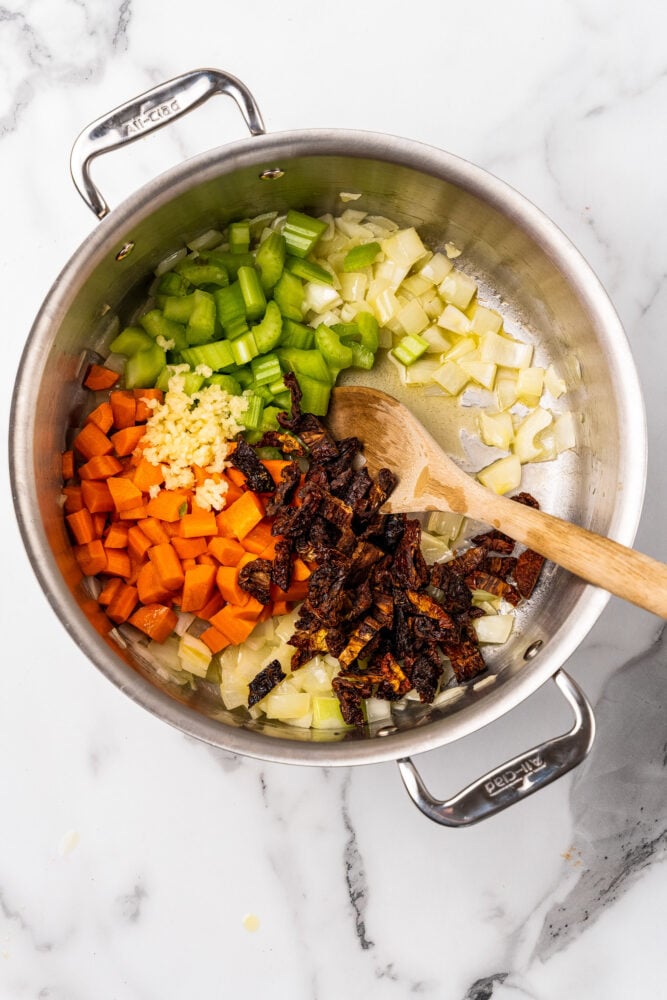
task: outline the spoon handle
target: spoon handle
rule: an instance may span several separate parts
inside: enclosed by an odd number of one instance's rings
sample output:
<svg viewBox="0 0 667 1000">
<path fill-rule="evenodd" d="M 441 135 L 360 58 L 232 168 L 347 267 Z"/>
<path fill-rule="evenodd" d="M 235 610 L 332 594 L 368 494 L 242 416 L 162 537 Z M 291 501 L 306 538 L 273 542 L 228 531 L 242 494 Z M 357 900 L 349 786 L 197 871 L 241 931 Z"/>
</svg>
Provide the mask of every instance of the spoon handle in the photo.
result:
<svg viewBox="0 0 667 1000">
<path fill-rule="evenodd" d="M 667 619 L 667 565 L 609 539 L 541 511 L 522 505 L 502 496 L 486 495 L 483 502 L 484 510 L 477 515 L 539 553 L 583 579 L 604 589 L 613 594 Z"/>
</svg>

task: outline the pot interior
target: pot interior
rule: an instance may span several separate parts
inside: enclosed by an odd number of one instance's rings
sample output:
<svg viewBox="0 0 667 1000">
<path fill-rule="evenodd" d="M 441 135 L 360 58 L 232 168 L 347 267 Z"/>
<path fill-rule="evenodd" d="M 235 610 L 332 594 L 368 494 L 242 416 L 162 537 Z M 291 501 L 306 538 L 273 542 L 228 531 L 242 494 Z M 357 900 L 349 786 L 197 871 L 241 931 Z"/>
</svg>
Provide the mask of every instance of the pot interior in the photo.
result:
<svg viewBox="0 0 667 1000">
<path fill-rule="evenodd" d="M 294 207 L 317 214 L 343 211 L 342 191 L 361 194 L 349 207 L 389 217 L 403 226 L 414 226 L 432 250 L 451 242 L 463 252 L 455 265 L 474 276 L 480 287 L 480 301 L 502 312 L 507 331 L 535 345 L 535 365 L 554 364 L 572 388 L 552 409 L 570 409 L 576 416 L 578 447 L 555 461 L 525 467 L 522 487 L 537 496 L 543 509 L 629 543 L 639 515 L 643 485 L 643 410 L 627 345 L 615 314 L 594 276 L 563 236 L 529 203 L 487 174 L 451 156 L 397 140 L 363 134 L 301 133 L 248 140 L 193 160 L 148 185 L 107 217 L 66 267 L 44 305 L 27 346 L 17 385 L 12 434 L 15 491 L 22 527 L 33 564 L 58 614 L 84 651 L 117 684 L 150 709 L 185 730 L 222 746 L 276 759 L 325 760 L 315 746 L 286 751 L 284 744 L 325 743 L 328 763 L 394 757 L 405 745 L 414 749 L 415 729 L 420 729 L 418 750 L 461 736 L 513 706 L 552 674 L 586 633 L 605 600 L 564 571 L 548 564 L 532 600 L 518 613 L 514 633 L 504 646 L 486 651 L 489 672 L 467 686 L 456 688 L 435 708 L 414 702 L 395 714 L 394 725 L 381 742 L 377 731 L 335 733 L 298 730 L 275 722 L 255 722 L 222 708 L 216 688 L 204 683 L 188 692 L 158 676 L 152 666 L 103 635 L 109 625 L 82 583 L 62 521 L 59 457 L 81 419 L 85 394 L 80 385 L 90 360 L 99 360 L 118 328 L 130 320 L 159 260 L 205 230 L 270 210 Z M 464 449 L 460 432 L 473 429 L 473 410 L 455 400 L 410 389 L 408 403 L 450 453 L 473 471 L 492 459 Z M 406 394 L 389 370 L 372 382 L 398 396 Z"/>
</svg>

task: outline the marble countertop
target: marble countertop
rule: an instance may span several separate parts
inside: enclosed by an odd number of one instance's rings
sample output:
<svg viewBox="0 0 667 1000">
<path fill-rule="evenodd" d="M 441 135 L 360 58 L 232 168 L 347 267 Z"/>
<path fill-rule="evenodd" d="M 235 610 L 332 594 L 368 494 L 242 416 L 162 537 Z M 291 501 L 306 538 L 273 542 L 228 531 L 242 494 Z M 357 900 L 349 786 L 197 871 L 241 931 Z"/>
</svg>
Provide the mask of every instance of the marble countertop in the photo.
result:
<svg viewBox="0 0 667 1000">
<path fill-rule="evenodd" d="M 665 995 L 663 914 L 667 897 L 667 724 L 667 650 L 661 621 L 614 598 L 567 666 L 595 704 L 599 735 L 584 765 L 525 802 L 467 831 L 430 824 L 408 801 L 394 764 L 327 770 L 267 764 L 216 751 L 169 728 L 135 706 L 89 665 L 50 610 L 28 564 L 14 521 L 7 472 L 1 472 L 3 688 L 0 704 L 0 1000 L 172 1000 L 264 995 L 293 1000 L 426 996 L 446 1000 L 612 1000 Z M 570 0 L 566 2 L 447 4 L 426 0 L 413 8 L 378 2 L 221 4 L 207 0 L 174 13 L 154 0 L 9 0 L 0 10 L 0 172 L 3 186 L 1 276 L 3 312 L 2 419 L 7 426 L 12 384 L 27 331 L 59 269 L 96 225 L 68 178 L 70 144 L 83 125 L 121 101 L 181 72 L 206 65 L 227 69 L 248 83 L 271 130 L 331 126 L 387 131 L 448 149 L 492 171 L 538 203 L 579 247 L 603 281 L 624 323 L 645 393 L 649 438 L 648 490 L 636 546 L 665 561 L 664 498 L 667 484 L 664 309 L 667 305 L 667 231 L 664 222 L 667 133 L 666 9 L 648 0 Z M 441 796 L 565 726 L 568 720 L 552 683 L 482 732 L 419 758 L 426 778 Z M 112 206 L 158 170 L 244 133 L 232 102 L 214 102 L 175 126 L 100 163 L 95 175 Z"/>
</svg>

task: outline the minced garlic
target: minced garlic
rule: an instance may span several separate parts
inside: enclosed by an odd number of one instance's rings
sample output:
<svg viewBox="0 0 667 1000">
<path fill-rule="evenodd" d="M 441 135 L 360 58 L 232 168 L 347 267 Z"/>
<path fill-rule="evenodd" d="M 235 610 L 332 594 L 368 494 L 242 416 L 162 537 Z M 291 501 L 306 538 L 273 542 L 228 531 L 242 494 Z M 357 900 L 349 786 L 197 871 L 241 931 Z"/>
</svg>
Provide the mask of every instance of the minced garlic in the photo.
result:
<svg viewBox="0 0 667 1000">
<path fill-rule="evenodd" d="M 230 394 L 217 385 L 206 386 L 191 396 L 184 392 L 184 378 L 180 373 L 171 377 L 162 405 L 154 400 L 147 401 L 153 412 L 146 424 L 143 454 L 150 463 L 162 466 L 166 489 L 192 488 L 195 481 L 193 469 L 195 465 L 212 474 L 222 472 L 225 467 L 229 444 L 243 429 L 239 421 L 247 406 L 247 398 Z M 196 489 L 196 502 L 205 509 L 223 509 L 225 502 L 226 483 L 217 483 L 212 476 Z"/>
</svg>

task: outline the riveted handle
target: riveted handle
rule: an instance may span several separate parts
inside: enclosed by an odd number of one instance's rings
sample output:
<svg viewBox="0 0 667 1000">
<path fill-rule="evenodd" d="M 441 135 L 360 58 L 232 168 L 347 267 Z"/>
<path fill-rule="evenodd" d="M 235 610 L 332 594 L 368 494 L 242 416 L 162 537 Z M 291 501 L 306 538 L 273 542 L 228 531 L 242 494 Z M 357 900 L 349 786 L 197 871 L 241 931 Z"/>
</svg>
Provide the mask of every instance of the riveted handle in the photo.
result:
<svg viewBox="0 0 667 1000">
<path fill-rule="evenodd" d="M 192 71 L 170 80 L 132 99 L 88 125 L 76 139 L 71 153 L 70 168 L 74 183 L 85 202 L 100 220 L 108 214 L 109 208 L 90 176 L 90 165 L 95 157 L 132 142 L 170 123 L 176 118 L 196 108 L 216 94 L 226 94 L 235 100 L 252 135 L 262 134 L 265 130 L 261 114 L 252 95 L 242 82 L 230 74 L 218 70 L 205 68 Z"/>
<path fill-rule="evenodd" d="M 417 806 L 427 817 L 440 824 L 452 827 L 468 826 L 497 813 L 523 799 L 554 781 L 581 763 L 591 748 L 595 732 L 595 722 L 591 706 L 581 689 L 564 671 L 558 671 L 553 679 L 571 707 L 575 717 L 573 728 L 557 738 L 549 740 L 510 760 L 486 774 L 449 799 L 437 800 L 429 793 L 411 758 L 403 758 L 398 761 L 400 773 L 409 795 Z"/>
</svg>

